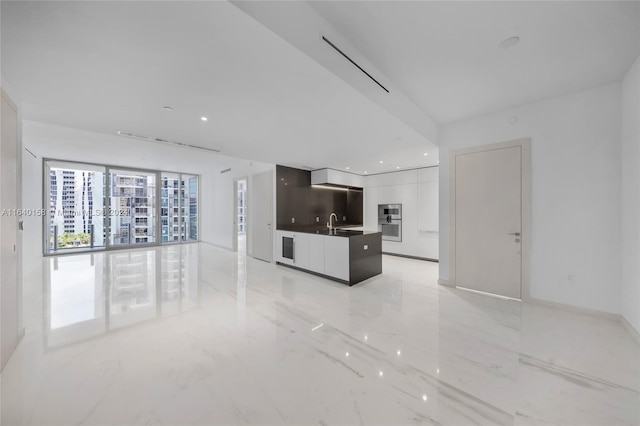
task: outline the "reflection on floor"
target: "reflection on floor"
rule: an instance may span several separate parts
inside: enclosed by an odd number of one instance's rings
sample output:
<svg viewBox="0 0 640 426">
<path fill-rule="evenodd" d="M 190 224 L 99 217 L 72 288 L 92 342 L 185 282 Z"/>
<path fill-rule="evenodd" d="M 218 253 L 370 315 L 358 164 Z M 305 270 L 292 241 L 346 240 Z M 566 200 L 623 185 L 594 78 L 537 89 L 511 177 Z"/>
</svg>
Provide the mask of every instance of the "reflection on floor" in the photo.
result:
<svg viewBox="0 0 640 426">
<path fill-rule="evenodd" d="M 198 272 L 197 257 L 192 254 L 199 248 L 195 245 L 180 246 L 169 246 L 161 250 L 118 251 L 107 254 L 89 254 L 51 259 L 48 263 L 46 284 L 44 312 L 50 314 L 45 316 L 45 341 L 47 349 L 79 341 L 144 321 L 190 310 L 198 305 Z"/>
<path fill-rule="evenodd" d="M 200 243 L 158 248 L 64 256 L 43 260 L 43 280 L 26 284 L 25 307 L 27 334 L 2 374 L 2 424 L 97 424 L 112 425 L 135 424 L 305 424 L 509 424 L 632 425 L 640 423 L 640 347 L 619 323 L 544 307 L 488 297 L 436 285 L 438 264 L 385 256 L 382 275 L 351 287 Z"/>
</svg>

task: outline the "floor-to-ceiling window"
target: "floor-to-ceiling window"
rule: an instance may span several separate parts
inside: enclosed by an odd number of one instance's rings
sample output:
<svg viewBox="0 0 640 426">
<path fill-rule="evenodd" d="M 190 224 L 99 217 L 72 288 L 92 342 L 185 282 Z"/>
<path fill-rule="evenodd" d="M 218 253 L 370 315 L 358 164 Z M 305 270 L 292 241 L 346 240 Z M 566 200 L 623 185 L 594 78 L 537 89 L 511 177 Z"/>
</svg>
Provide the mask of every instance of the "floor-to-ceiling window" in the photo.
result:
<svg viewBox="0 0 640 426">
<path fill-rule="evenodd" d="M 181 238 L 180 223 L 180 192 L 181 182 L 180 175 L 175 173 L 162 173 L 161 180 L 161 206 L 160 210 L 161 222 L 162 242 L 179 242 Z"/>
<path fill-rule="evenodd" d="M 246 254 L 247 240 L 246 242 L 247 234 L 247 180 L 243 179 L 235 182 L 236 196 L 236 210 L 237 216 L 236 220 L 237 226 L 237 236 L 236 234 L 237 242 L 237 249 L 239 253 Z"/>
<path fill-rule="evenodd" d="M 183 239 L 187 241 L 197 241 L 198 239 L 198 177 L 193 175 L 182 175 L 182 221 L 183 225 L 182 232 Z"/>
<path fill-rule="evenodd" d="M 156 173 L 109 169 L 109 176 L 110 187 L 109 194 L 109 224 L 110 244 L 115 246 L 120 245 L 135 245 L 156 243 Z"/>
<path fill-rule="evenodd" d="M 199 205 L 199 180 L 197 175 L 129 169 L 54 160 L 45 160 L 44 166 L 45 180 L 45 236 L 44 248 L 45 254 L 54 254 L 71 250 L 87 250 L 194 241 L 198 241 Z"/>
<path fill-rule="evenodd" d="M 237 182 L 237 215 L 238 213 L 237 222 L 237 231 L 239 235 L 245 235 L 246 231 L 246 180 L 241 180 Z"/>
<path fill-rule="evenodd" d="M 45 220 L 45 252 L 64 252 L 64 251 L 105 247 L 105 182 L 106 170 L 104 166 L 57 161 L 46 161 L 44 170 L 45 182 L 44 206 Z"/>
</svg>

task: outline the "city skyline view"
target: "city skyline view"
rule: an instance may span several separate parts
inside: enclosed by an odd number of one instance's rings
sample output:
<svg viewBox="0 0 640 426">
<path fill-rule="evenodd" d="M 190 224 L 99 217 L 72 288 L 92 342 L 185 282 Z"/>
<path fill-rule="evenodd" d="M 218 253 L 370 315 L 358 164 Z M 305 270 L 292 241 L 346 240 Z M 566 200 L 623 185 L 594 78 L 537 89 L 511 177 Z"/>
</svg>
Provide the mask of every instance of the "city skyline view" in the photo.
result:
<svg viewBox="0 0 640 426">
<path fill-rule="evenodd" d="M 55 252 L 59 250 L 104 248 L 108 246 L 125 246 L 158 243 L 166 243 L 198 240 L 198 176 L 164 172 L 141 172 L 126 170 L 108 169 L 104 166 L 66 163 L 51 160 L 45 163 L 45 172 L 48 177 L 48 197 L 49 205 L 45 207 L 48 217 L 46 221 L 48 240 L 45 244 L 45 252 Z M 157 198 L 157 175 L 160 180 L 159 200 Z M 158 222 L 160 226 L 160 237 L 157 230 Z"/>
</svg>

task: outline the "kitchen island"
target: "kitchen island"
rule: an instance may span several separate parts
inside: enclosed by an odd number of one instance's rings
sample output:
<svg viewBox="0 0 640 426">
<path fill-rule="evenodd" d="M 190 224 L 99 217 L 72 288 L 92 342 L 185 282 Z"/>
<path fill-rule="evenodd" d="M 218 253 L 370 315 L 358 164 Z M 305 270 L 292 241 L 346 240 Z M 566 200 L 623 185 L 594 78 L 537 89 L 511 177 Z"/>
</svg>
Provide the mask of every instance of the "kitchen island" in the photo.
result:
<svg viewBox="0 0 640 426">
<path fill-rule="evenodd" d="M 347 284 L 352 285 L 382 273 L 382 248 L 380 232 L 343 229 L 333 229 L 314 227 L 292 227 L 285 229 L 278 229 L 276 233 L 277 237 L 276 260 L 278 264 L 295 268 Z"/>
</svg>

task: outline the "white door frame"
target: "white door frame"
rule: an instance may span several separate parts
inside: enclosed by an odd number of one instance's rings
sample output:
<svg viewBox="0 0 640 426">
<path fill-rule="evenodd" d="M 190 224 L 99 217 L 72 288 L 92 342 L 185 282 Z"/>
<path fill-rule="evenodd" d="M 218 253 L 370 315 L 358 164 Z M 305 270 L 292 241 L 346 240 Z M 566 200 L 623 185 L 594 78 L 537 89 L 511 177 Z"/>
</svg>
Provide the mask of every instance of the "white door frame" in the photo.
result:
<svg viewBox="0 0 640 426">
<path fill-rule="evenodd" d="M 1 330 L 0 334 L 9 332 L 11 342 L 3 341 L 0 350 L 5 356 L 0 355 L 0 371 L 2 370 L 12 355 L 25 334 L 23 322 L 23 283 L 22 260 L 23 240 L 20 225 L 23 219 L 22 215 L 9 215 L 13 222 L 13 227 L 15 231 L 15 241 L 7 240 L 6 236 L 2 237 L 5 245 L 14 243 L 13 252 L 15 256 L 15 277 L 11 277 L 15 282 L 6 282 L 6 274 L 1 271 L 2 266 L 0 261 L 0 300 L 2 295 L 7 296 L 6 291 L 15 291 L 16 301 L 15 310 L 1 311 L 2 315 L 6 320 L 10 316 L 9 320 L 15 320 L 15 325 L 7 321 L 8 326 L 16 326 L 8 330 Z M 2 145 L 14 144 L 15 158 L 8 161 L 15 161 L 15 182 L 12 188 L 11 179 L 8 183 L 4 181 L 0 172 L 0 180 L 3 187 L 10 188 L 9 195 L 13 189 L 15 196 L 12 204 L 7 206 L 3 205 L 2 208 L 22 210 L 22 118 L 21 111 L 2 86 L 0 88 L 0 97 L 15 114 L 15 140 L 2 141 Z M 2 160 L 2 149 L 0 149 L 0 169 L 6 159 Z M 3 344 L 10 344 L 9 348 Z M 3 246 L 3 252 L 7 248 Z M 6 324 L 0 321 L 0 325 Z"/>
<path fill-rule="evenodd" d="M 451 151 L 450 160 L 450 207 L 449 211 L 450 225 L 450 286 L 456 286 L 456 202 L 456 157 L 461 155 L 495 150 L 506 148 L 521 147 L 521 168 L 522 184 L 521 193 L 522 211 L 521 248 L 522 252 L 521 275 L 521 294 L 522 300 L 530 300 L 530 265 L 531 243 L 531 138 L 524 138 L 516 140 L 474 147 Z"/>
</svg>

